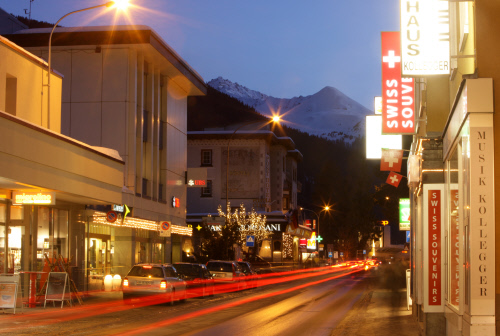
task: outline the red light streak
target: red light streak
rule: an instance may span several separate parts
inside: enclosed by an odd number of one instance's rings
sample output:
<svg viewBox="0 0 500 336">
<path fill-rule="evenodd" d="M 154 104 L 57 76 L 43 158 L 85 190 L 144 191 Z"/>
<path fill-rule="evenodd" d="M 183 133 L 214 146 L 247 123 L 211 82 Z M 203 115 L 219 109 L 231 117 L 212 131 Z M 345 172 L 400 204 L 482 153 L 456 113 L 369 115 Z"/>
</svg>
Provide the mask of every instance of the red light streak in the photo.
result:
<svg viewBox="0 0 500 336">
<path fill-rule="evenodd" d="M 120 335 L 133 335 L 141 333 L 141 334 L 149 331 L 177 323 L 193 318 L 216 312 L 222 310 L 242 305 L 251 302 L 279 295 L 321 283 L 359 272 L 359 270 L 357 270 L 325 279 L 318 280 L 313 282 L 310 282 L 290 288 L 274 292 L 260 295 L 254 297 L 246 298 L 237 301 L 224 304 L 214 307 L 204 309 L 166 320 L 138 328 L 126 333 L 120 333 Z"/>
<path fill-rule="evenodd" d="M 5 322 L 14 322 L 30 318 L 39 320 L 30 322 L 30 328 L 81 319 L 103 314 L 113 313 L 167 302 L 168 298 L 163 295 L 157 295 L 158 296 L 142 297 L 139 302 L 134 302 L 132 307 L 130 299 L 118 302 L 116 300 L 103 303 L 69 308 L 58 312 L 58 322 L 48 321 L 46 319 L 53 316 L 53 311 L 47 311 L 10 316 L 4 319 Z M 328 281 L 352 274 L 361 271 L 357 269 L 328 278 L 306 283 L 292 288 L 244 299 L 191 313 L 167 320 L 131 331 L 129 335 L 140 333 L 183 321 L 192 317 L 196 317 L 269 297 L 275 296 L 313 285 Z M 344 267 L 321 267 L 323 268 L 305 269 L 283 272 L 265 274 L 261 275 L 256 280 L 254 286 L 258 287 L 275 284 L 334 273 L 348 269 Z M 216 283 L 215 288 L 216 294 L 220 294 L 234 292 L 239 290 L 238 283 Z M 19 331 L 27 328 L 26 326 L 2 327 L 3 332 L 14 331 Z M 189 298 L 197 297 L 202 295 L 202 288 L 191 296 Z"/>
</svg>

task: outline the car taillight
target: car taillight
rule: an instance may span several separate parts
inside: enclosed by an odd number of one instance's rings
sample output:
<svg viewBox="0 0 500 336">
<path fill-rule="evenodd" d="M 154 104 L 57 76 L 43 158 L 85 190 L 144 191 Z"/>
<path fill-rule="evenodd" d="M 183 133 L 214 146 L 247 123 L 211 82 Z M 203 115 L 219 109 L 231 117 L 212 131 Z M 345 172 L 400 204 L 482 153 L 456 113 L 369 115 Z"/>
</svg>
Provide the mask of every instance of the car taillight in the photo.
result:
<svg viewBox="0 0 500 336">
<path fill-rule="evenodd" d="M 128 279 L 126 278 L 124 278 L 123 282 L 123 286 L 126 287 L 130 286 L 129 285 Z"/>
<path fill-rule="evenodd" d="M 167 287 L 167 282 L 164 280 L 162 280 L 160 284 L 160 288 L 162 289 L 166 289 Z"/>
</svg>

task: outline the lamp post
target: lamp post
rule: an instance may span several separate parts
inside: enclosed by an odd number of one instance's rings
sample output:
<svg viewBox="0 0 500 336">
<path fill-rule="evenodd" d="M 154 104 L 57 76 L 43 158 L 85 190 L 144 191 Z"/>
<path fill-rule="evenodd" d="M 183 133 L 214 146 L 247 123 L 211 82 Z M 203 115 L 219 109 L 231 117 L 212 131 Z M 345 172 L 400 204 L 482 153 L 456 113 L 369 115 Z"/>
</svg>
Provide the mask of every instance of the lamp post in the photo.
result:
<svg viewBox="0 0 500 336">
<path fill-rule="evenodd" d="M 48 50 L 48 76 L 47 87 L 48 87 L 47 91 L 48 95 L 47 100 L 47 108 L 48 106 L 47 115 L 47 128 L 50 129 L 50 101 L 51 93 L 50 95 L 51 85 L 51 76 L 52 72 L 51 63 L 51 47 L 52 41 L 51 43 L 53 33 L 57 26 L 63 19 L 72 14 L 102 7 L 110 7 L 115 6 L 121 9 L 125 9 L 128 4 L 128 0 L 112 0 L 114 1 L 109 1 L 103 4 L 90 7 L 78 10 L 73 11 L 61 17 L 55 24 L 52 29 L 49 37 Z"/>
<path fill-rule="evenodd" d="M 258 123 L 256 121 L 253 121 L 243 124 L 237 128 L 235 130 L 231 135 L 228 141 L 227 146 L 227 151 L 226 172 L 226 218 L 228 218 L 229 213 L 228 206 L 229 208 L 228 197 L 228 193 L 229 187 L 228 189 L 229 171 L 229 150 L 231 141 L 233 137 L 236 133 L 239 130 L 243 127 L 254 123 Z M 270 123 L 279 123 L 280 119 L 280 117 L 278 116 L 274 116 L 271 121 L 267 122 Z"/>
<path fill-rule="evenodd" d="M 318 235 L 317 234 L 316 241 L 320 236 L 320 221 L 318 213 L 312 210 L 301 207 L 300 206 L 300 210 L 305 211 L 309 211 L 313 213 L 317 216 L 318 222 L 318 227 L 317 231 Z M 330 206 L 326 206 L 320 211 L 328 211 L 330 210 Z M 318 247 L 319 249 L 319 244 Z"/>
</svg>

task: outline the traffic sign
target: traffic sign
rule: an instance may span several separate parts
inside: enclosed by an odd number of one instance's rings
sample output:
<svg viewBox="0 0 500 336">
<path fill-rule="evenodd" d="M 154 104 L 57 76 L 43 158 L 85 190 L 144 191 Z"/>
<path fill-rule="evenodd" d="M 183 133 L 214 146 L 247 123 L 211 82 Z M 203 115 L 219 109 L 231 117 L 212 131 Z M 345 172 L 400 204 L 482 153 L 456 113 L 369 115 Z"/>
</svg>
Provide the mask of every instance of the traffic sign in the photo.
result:
<svg viewBox="0 0 500 336">
<path fill-rule="evenodd" d="M 254 247 L 255 241 L 255 236 L 251 235 L 247 235 L 246 238 L 246 246 L 249 247 Z"/>
<path fill-rule="evenodd" d="M 332 258 L 333 256 L 333 252 L 328 252 L 328 258 Z"/>
<path fill-rule="evenodd" d="M 171 223 L 167 221 L 163 221 L 165 222 L 161 222 L 160 227 L 160 236 L 163 237 L 170 237 L 171 235 Z"/>
<path fill-rule="evenodd" d="M 107 221 L 112 223 L 116 221 L 118 217 L 118 214 L 114 211 L 108 211 L 106 215 L 106 217 Z"/>
</svg>

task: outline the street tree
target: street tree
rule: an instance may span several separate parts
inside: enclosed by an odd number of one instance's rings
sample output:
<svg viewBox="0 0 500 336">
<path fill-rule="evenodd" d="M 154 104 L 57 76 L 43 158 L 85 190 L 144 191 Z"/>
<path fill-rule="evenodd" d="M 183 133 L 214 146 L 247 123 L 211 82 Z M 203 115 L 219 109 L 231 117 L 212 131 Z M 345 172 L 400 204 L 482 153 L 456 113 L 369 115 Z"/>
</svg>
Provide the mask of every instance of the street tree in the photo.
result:
<svg viewBox="0 0 500 336">
<path fill-rule="evenodd" d="M 228 225 L 235 234 L 236 243 L 241 247 L 245 246 L 247 236 L 250 235 L 255 237 L 255 247 L 263 240 L 269 238 L 269 233 L 266 228 L 267 220 L 266 216 L 264 215 L 257 214 L 254 209 L 247 213 L 245 206 L 241 203 L 240 207 L 231 212 L 229 205 L 226 213 L 223 212 L 221 206 L 218 207 L 219 216 L 225 218 L 226 218 L 226 225 Z"/>
</svg>

